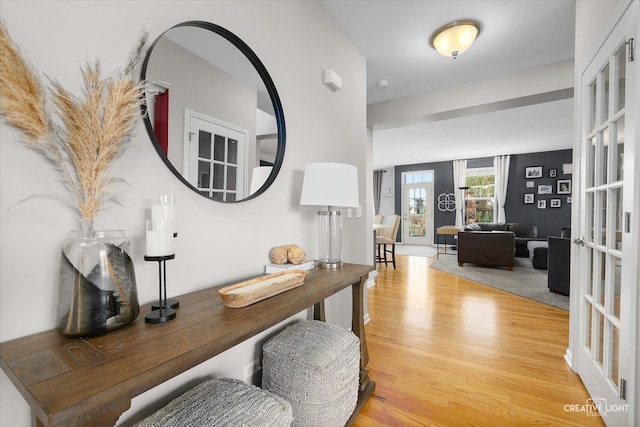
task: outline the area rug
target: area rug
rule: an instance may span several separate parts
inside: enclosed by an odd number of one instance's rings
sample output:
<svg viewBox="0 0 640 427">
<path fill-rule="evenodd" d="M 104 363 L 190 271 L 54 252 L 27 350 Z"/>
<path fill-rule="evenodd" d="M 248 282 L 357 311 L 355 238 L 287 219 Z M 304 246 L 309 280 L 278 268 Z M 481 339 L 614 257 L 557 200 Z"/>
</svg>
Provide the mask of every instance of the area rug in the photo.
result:
<svg viewBox="0 0 640 427">
<path fill-rule="evenodd" d="M 529 258 L 517 258 L 513 271 L 509 271 L 504 268 L 497 268 L 485 267 L 469 264 L 460 267 L 457 262 L 457 255 L 440 255 L 439 259 L 430 264 L 430 268 L 442 271 L 485 285 L 565 310 L 569 312 L 569 297 L 556 294 L 549 291 L 547 285 L 547 274 L 546 270 L 533 269 Z"/>
<path fill-rule="evenodd" d="M 417 256 L 422 257 L 426 257 L 430 258 L 436 255 L 436 246 L 414 245 L 396 244 L 395 251 L 396 255 Z"/>
</svg>

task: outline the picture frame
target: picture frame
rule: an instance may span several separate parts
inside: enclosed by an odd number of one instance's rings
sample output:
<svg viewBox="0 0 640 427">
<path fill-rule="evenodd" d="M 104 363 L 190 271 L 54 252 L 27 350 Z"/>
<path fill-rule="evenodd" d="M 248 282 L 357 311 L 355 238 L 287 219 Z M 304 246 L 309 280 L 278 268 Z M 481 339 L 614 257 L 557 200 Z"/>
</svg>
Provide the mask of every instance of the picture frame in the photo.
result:
<svg viewBox="0 0 640 427">
<path fill-rule="evenodd" d="M 551 178 L 555 178 L 557 175 L 557 169 L 549 169 L 549 177 Z"/>
<path fill-rule="evenodd" d="M 553 186 L 551 185 L 538 185 L 538 194 L 553 194 Z"/>
<path fill-rule="evenodd" d="M 538 209 L 546 209 L 546 200 L 538 200 L 537 205 Z"/>
<path fill-rule="evenodd" d="M 524 196 L 524 204 L 533 204 L 535 201 L 535 195 L 532 193 L 525 193 Z"/>
<path fill-rule="evenodd" d="M 550 199 L 550 204 L 549 204 L 551 208 L 560 208 L 561 206 L 561 199 Z"/>
<path fill-rule="evenodd" d="M 528 179 L 542 178 L 543 169 L 542 166 L 535 166 L 531 167 L 526 167 L 525 170 L 525 178 Z"/>
<path fill-rule="evenodd" d="M 566 179 L 568 180 L 557 180 L 557 194 L 571 194 L 571 180 Z"/>
<path fill-rule="evenodd" d="M 535 185 L 534 181 L 528 180 L 530 181 L 526 181 L 526 187 L 529 188 L 534 188 L 535 186 Z"/>
<path fill-rule="evenodd" d="M 566 203 L 569 204 L 573 203 L 572 202 L 572 197 L 570 196 L 569 195 L 566 199 Z"/>
</svg>

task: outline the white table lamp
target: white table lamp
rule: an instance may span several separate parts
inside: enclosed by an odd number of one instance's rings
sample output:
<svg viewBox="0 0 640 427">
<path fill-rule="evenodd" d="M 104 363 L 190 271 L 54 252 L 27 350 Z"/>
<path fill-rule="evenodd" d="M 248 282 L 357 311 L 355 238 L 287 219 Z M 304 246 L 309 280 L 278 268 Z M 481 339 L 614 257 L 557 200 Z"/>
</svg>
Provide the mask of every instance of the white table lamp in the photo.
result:
<svg viewBox="0 0 640 427">
<path fill-rule="evenodd" d="M 351 165 L 338 163 L 321 162 L 306 164 L 301 195 L 300 205 L 327 206 L 327 210 L 318 211 L 320 229 L 319 242 L 319 255 L 318 266 L 324 268 L 338 268 L 342 266 L 342 251 L 341 247 L 342 233 L 342 224 L 340 212 L 334 207 L 358 208 L 359 204 L 357 168 Z"/>
</svg>

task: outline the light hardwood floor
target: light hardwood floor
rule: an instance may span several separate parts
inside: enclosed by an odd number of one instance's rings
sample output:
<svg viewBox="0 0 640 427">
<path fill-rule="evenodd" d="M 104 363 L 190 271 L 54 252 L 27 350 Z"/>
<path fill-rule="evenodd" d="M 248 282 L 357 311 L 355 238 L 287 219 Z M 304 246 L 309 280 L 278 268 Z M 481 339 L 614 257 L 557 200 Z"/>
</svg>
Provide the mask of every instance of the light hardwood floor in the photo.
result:
<svg viewBox="0 0 640 427">
<path fill-rule="evenodd" d="M 478 284 L 427 267 L 433 259 L 405 256 L 397 256 L 397 268 L 378 266 L 376 285 L 368 289 L 368 308 L 371 319 L 366 326 L 370 375 L 377 388 L 354 424 L 358 427 L 403 426 L 485 426 L 496 427 L 519 426 L 604 426 L 601 418 L 590 413 L 565 411 L 565 405 L 585 404 L 589 397 L 578 376 L 570 370 L 563 358 L 567 346 L 569 317 L 567 312 Z"/>
</svg>

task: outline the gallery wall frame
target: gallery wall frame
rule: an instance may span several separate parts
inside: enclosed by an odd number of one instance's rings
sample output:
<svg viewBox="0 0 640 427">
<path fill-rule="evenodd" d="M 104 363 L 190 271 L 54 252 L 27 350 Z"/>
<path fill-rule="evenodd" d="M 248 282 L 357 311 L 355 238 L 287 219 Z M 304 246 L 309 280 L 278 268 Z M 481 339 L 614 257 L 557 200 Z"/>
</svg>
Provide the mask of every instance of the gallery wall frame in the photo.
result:
<svg viewBox="0 0 640 427">
<path fill-rule="evenodd" d="M 543 167 L 541 166 L 532 166 L 530 167 L 526 167 L 525 170 L 525 178 L 528 179 L 542 178 L 543 176 Z"/>
<path fill-rule="evenodd" d="M 538 200 L 537 205 L 538 208 L 541 209 L 546 209 L 546 199 L 544 200 Z"/>
<path fill-rule="evenodd" d="M 538 194 L 553 194 L 553 186 L 551 185 L 539 185 L 538 188 Z"/>
<path fill-rule="evenodd" d="M 569 179 L 566 179 L 562 180 L 557 180 L 557 188 L 556 193 L 559 194 L 571 194 L 571 180 Z"/>
<path fill-rule="evenodd" d="M 561 199 L 550 199 L 550 201 L 549 206 L 552 208 L 560 208 L 561 206 Z"/>
<path fill-rule="evenodd" d="M 533 204 L 535 201 L 535 197 L 533 193 L 525 193 L 524 196 L 524 204 Z"/>
</svg>

